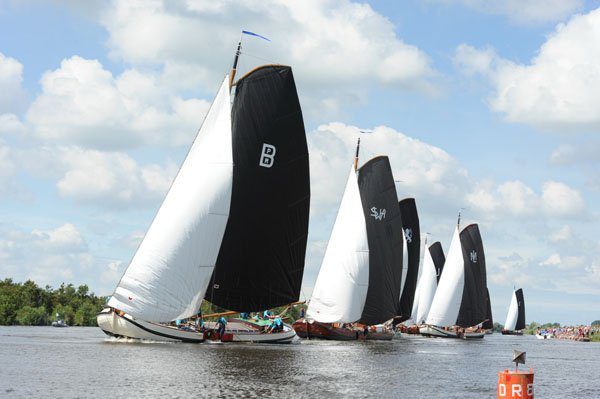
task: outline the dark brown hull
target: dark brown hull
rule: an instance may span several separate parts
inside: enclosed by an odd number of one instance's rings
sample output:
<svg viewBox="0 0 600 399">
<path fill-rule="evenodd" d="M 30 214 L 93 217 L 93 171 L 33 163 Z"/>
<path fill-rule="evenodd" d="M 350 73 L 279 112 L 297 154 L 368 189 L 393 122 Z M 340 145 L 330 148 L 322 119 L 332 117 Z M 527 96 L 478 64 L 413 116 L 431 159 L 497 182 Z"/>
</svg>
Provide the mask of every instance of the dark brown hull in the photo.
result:
<svg viewBox="0 0 600 399">
<path fill-rule="evenodd" d="M 394 332 L 388 331 L 386 332 L 368 332 L 368 333 L 364 339 L 369 340 L 392 340 L 394 336 Z M 360 334 L 359 339 L 363 339 L 363 334 Z"/>
<path fill-rule="evenodd" d="M 522 331 L 516 331 L 502 330 L 501 333 L 503 335 L 516 335 L 520 336 L 524 334 L 523 333 Z"/>
<path fill-rule="evenodd" d="M 359 332 L 345 328 L 335 327 L 332 324 L 315 322 L 309 323 L 303 320 L 297 320 L 292 326 L 296 333 L 301 338 L 315 339 L 338 340 L 348 341 L 350 340 L 358 340 Z"/>
</svg>

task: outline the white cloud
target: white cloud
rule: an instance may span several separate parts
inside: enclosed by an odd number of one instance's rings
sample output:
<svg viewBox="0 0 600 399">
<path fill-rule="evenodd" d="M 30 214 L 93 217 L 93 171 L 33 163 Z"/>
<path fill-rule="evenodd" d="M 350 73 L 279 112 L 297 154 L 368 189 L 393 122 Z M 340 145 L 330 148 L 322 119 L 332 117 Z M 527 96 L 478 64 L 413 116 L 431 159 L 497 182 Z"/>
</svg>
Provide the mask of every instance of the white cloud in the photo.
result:
<svg viewBox="0 0 600 399">
<path fill-rule="evenodd" d="M 541 262 L 540 263 L 541 266 L 553 266 L 558 265 L 561 263 L 561 259 L 560 254 L 556 253 L 550 255 L 547 259 Z"/>
<path fill-rule="evenodd" d="M 15 112 L 21 110 L 25 102 L 26 94 L 22 87 L 21 88 L 23 67 L 21 63 L 15 59 L 7 56 L 0 52 L 0 94 L 0 114 L 8 112 Z"/>
<path fill-rule="evenodd" d="M 516 285 L 520 286 L 527 285 L 531 282 L 531 275 L 528 269 L 529 265 L 529 260 L 524 259 L 519 253 L 515 252 L 510 255 L 511 256 L 498 257 L 496 262 L 488 262 L 488 268 L 489 280 L 496 285 Z"/>
<path fill-rule="evenodd" d="M 373 156 L 381 155 L 382 151 L 389 156 L 394 177 L 402 182 L 397 185 L 398 197 L 415 196 L 420 198 L 421 203 L 429 205 L 430 211 L 457 211 L 468 184 L 468 176 L 466 171 L 458 162 L 442 149 L 405 135 L 389 127 L 381 126 L 374 128 L 370 134 L 360 134 L 360 128 L 337 122 L 319 126 L 315 131 L 308 133 L 308 140 L 310 153 L 312 204 L 321 208 L 313 209 L 317 212 L 328 211 L 339 203 L 348 171 L 353 161 L 357 138 L 361 137 L 361 150 L 360 161 L 361 165 Z"/>
<path fill-rule="evenodd" d="M 568 225 L 565 225 L 550 235 L 549 239 L 551 243 L 555 243 L 568 242 L 573 236 L 573 232 L 572 228 Z"/>
<path fill-rule="evenodd" d="M 600 162 L 600 142 L 589 141 L 584 143 L 576 145 L 572 144 L 564 144 L 555 149 L 550 156 L 550 162 L 555 165 L 595 164 Z"/>
<path fill-rule="evenodd" d="M 0 225 L 0 258 L 2 262 L 0 268 L 0 274 L 11 277 L 18 281 L 31 279 L 42 286 L 48 284 L 56 286 L 64 281 L 80 283 L 89 282 L 84 280 L 89 279 L 89 275 L 84 276 L 90 269 L 94 261 L 88 250 L 87 243 L 79 231 L 73 224 L 66 223 L 58 227 L 45 230 L 39 229 L 34 229 L 29 232 Z"/>
<path fill-rule="evenodd" d="M 478 50 L 464 44 L 458 47 L 455 56 L 455 62 L 468 73 L 478 72 L 488 77 L 495 90 L 490 99 L 490 106 L 494 110 L 505 114 L 508 121 L 528 124 L 547 130 L 561 130 L 567 132 L 575 132 L 585 129 L 596 131 L 600 129 L 600 85 L 600 8 L 583 15 L 575 15 L 566 24 L 560 24 L 541 47 L 537 55 L 526 65 L 517 63 L 500 58 L 489 48 Z"/>
<path fill-rule="evenodd" d="M 551 266 L 566 270 L 571 269 L 579 268 L 583 266 L 586 262 L 586 258 L 582 256 L 564 256 L 564 257 L 557 253 L 554 253 L 548 257 L 548 258 L 538 264 L 541 266 Z"/>
<path fill-rule="evenodd" d="M 47 142 L 76 144 L 97 148 L 109 149 L 135 147 L 144 144 L 189 144 L 198 128 L 209 106 L 207 101 L 195 99 L 184 99 L 177 95 L 162 82 L 162 77 L 152 73 L 145 74 L 133 69 L 127 70 L 116 78 L 96 60 L 87 60 L 77 56 L 62 61 L 60 68 L 45 73 L 41 79 L 42 91 L 34 101 L 27 113 L 27 120 L 35 136 Z"/>
<path fill-rule="evenodd" d="M 96 205 L 102 207 L 123 207 L 134 206 L 138 207 L 142 204 L 154 203 L 162 198 L 168 189 L 177 171 L 177 166 L 169 161 L 165 167 L 154 165 L 140 165 L 128 154 L 120 152 L 105 152 L 94 150 L 88 150 L 77 147 L 61 148 L 57 157 L 60 161 L 64 169 L 56 184 L 59 194 L 64 197 L 72 199 L 79 203 Z"/>
<path fill-rule="evenodd" d="M 457 3 L 484 13 L 500 15 L 508 17 L 512 21 L 522 24 L 536 24 L 561 20 L 569 16 L 574 12 L 583 8 L 584 0 L 480 0 L 429 0 L 434 2 Z"/>
<path fill-rule="evenodd" d="M 207 89 L 213 90 L 221 76 L 228 71 L 239 37 L 240 27 L 260 33 L 272 39 L 271 43 L 245 36 L 240 66 L 242 72 L 258 64 L 274 62 L 293 65 L 303 103 L 316 112 L 323 108 L 329 111 L 338 109 L 340 103 L 363 103 L 368 86 L 375 84 L 428 91 L 435 91 L 429 79 L 435 75 L 428 56 L 416 47 L 406 43 L 396 35 L 394 25 L 385 17 L 374 11 L 368 4 L 356 3 L 346 0 L 314 0 L 299 2 L 275 0 L 254 0 L 242 2 L 227 0 L 219 0 L 209 3 L 178 0 L 168 2 L 148 0 L 136 2 L 115 2 L 104 10 L 102 23 L 109 33 L 108 45 L 112 56 L 137 65 L 164 65 L 167 76 L 192 76 Z M 185 71 L 176 75 L 166 71 Z M 178 79 L 172 83 L 180 84 Z"/>
<path fill-rule="evenodd" d="M 46 231 L 36 229 L 32 231 L 30 239 L 33 245 L 47 251 L 58 252 L 82 252 L 87 251 L 87 245 L 80 233 L 73 224 L 68 223 L 54 229 Z"/>
<path fill-rule="evenodd" d="M 543 184 L 542 200 L 542 204 L 545 211 L 548 215 L 557 217 L 582 216 L 585 212 L 585 204 L 581 195 L 578 191 L 562 183 L 553 181 L 549 181 Z"/>
<path fill-rule="evenodd" d="M 0 136 L 22 136 L 26 131 L 26 127 L 22 122 L 15 114 L 9 113 L 0 114 Z"/>
</svg>

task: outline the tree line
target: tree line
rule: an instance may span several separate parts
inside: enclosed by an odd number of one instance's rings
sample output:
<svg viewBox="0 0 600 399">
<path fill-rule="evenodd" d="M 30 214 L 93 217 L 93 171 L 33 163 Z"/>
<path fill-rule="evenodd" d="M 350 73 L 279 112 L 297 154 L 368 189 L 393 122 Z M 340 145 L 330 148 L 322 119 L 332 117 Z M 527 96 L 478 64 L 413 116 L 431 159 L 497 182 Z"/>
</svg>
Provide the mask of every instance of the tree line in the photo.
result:
<svg viewBox="0 0 600 399">
<path fill-rule="evenodd" d="M 106 301 L 106 297 L 100 297 L 90 292 L 88 286 L 84 284 L 76 288 L 71 284 L 62 284 L 55 289 L 48 285 L 43 288 L 39 287 L 34 281 L 30 280 L 23 283 L 15 283 L 10 277 L 0 281 L 0 325 L 34 325 L 38 326 L 49 325 L 59 317 L 70 325 L 81 326 L 96 326 L 96 316 Z"/>
</svg>

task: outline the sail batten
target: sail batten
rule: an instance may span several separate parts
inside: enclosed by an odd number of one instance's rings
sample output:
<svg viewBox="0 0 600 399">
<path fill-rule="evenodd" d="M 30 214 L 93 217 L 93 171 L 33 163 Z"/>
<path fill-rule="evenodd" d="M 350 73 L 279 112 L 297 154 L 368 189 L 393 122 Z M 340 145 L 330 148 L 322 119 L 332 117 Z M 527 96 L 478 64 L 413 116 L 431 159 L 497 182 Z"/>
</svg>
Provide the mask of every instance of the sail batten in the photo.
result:
<svg viewBox="0 0 600 399">
<path fill-rule="evenodd" d="M 227 77 L 226 76 L 192 146 L 158 212 L 108 304 L 133 316 L 148 321 L 165 322 L 194 315 L 198 310 L 215 264 L 227 221 L 231 197 L 233 161 L 232 157 L 230 100 Z"/>
</svg>

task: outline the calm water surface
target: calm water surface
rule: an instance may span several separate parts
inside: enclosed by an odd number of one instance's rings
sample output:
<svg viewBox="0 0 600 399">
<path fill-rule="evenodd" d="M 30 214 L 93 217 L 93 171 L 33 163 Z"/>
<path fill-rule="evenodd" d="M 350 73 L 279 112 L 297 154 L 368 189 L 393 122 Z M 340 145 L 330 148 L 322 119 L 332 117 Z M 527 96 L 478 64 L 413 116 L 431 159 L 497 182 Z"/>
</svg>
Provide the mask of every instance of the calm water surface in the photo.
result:
<svg viewBox="0 0 600 399">
<path fill-rule="evenodd" d="M 495 398 L 498 371 L 511 366 L 512 348 L 527 351 L 527 366 L 535 370 L 535 398 L 600 398 L 600 344 L 553 340 L 542 341 L 530 336 L 511 337 L 494 334 L 479 342 L 441 339 L 403 338 L 389 342 L 352 342 L 304 341 L 288 345 L 144 343 L 129 343 L 107 338 L 98 328 L 0 327 L 0 397 L 182 397 L 298 397 L 459 398 Z"/>
</svg>

